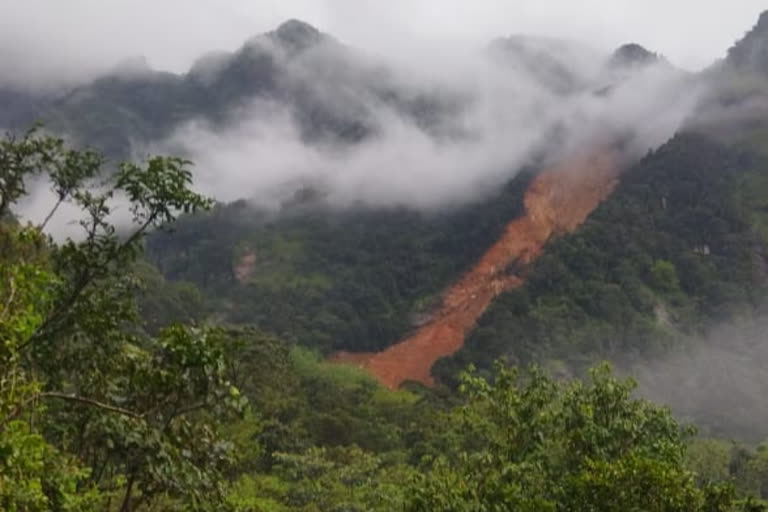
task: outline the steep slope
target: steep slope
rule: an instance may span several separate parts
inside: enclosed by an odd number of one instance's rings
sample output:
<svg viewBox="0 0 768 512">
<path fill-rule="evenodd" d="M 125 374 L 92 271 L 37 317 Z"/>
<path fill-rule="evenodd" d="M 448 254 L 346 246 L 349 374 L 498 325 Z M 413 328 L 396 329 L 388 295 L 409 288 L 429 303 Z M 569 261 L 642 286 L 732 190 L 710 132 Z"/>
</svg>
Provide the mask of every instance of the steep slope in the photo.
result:
<svg viewBox="0 0 768 512">
<path fill-rule="evenodd" d="M 525 171 L 505 186 L 466 205 L 427 215 L 403 208 L 361 208 L 339 211 L 310 202 L 290 205 L 278 214 L 257 211 L 243 202 L 220 206 L 208 214 L 185 217 L 178 222 L 173 233 L 155 233 L 148 241 L 149 257 L 169 279 L 194 282 L 213 298 L 218 317 L 234 323 L 253 323 L 290 341 L 318 348 L 325 352 L 340 350 L 377 351 L 389 346 L 422 321 L 447 283 L 458 280 L 502 234 L 508 221 L 522 214 L 523 196 L 531 178 Z"/>
<path fill-rule="evenodd" d="M 431 367 L 439 358 L 451 355 L 462 347 L 466 335 L 496 296 L 507 290 L 521 286 L 523 282 L 519 277 L 509 272 L 510 267 L 527 265 L 539 257 L 545 243 L 553 236 L 574 230 L 611 191 L 615 185 L 619 167 L 619 156 L 611 149 L 601 149 L 568 160 L 564 163 L 544 172 L 535 179 L 525 194 L 525 214 L 508 225 L 501 237 L 462 279 L 448 290 L 439 309 L 428 323 L 407 339 L 377 354 L 355 354 L 344 352 L 334 355 L 332 360 L 342 363 L 350 362 L 367 369 L 386 385 L 394 389 L 407 380 L 418 381 L 428 385 L 432 384 Z"/>
<path fill-rule="evenodd" d="M 519 363 L 540 362 L 578 371 L 597 359 L 607 358 L 630 365 L 666 353 L 670 348 L 694 341 L 713 325 L 753 316 L 766 299 L 768 240 L 765 208 L 768 189 L 768 162 L 755 153 L 723 145 L 704 135 L 687 133 L 679 135 L 624 173 L 616 191 L 593 213 L 578 231 L 556 240 L 532 266 L 524 285 L 500 296 L 478 322 L 460 353 L 436 366 L 435 373 L 448 382 L 470 362 L 487 369 L 498 356 Z"/>
<path fill-rule="evenodd" d="M 733 47 L 729 49 L 726 61 L 726 65 L 740 72 L 747 72 L 758 73 L 764 75 L 768 75 L 768 10 L 760 16 L 757 24 L 738 42 Z"/>
<path fill-rule="evenodd" d="M 514 224 L 525 237 L 500 242 L 510 220 L 519 216 L 528 177 L 524 174 L 502 190 L 496 190 L 467 205 L 448 205 L 437 212 L 426 213 L 403 206 L 370 207 L 360 203 L 344 212 L 322 202 L 322 190 L 299 190 L 293 202 L 276 214 L 252 209 L 244 202 L 220 206 L 212 214 L 183 220 L 173 237 L 155 236 L 149 243 L 149 253 L 167 278 L 194 281 L 216 300 L 211 309 L 221 321 L 256 324 L 288 340 L 318 348 L 325 353 L 342 350 L 375 352 L 386 348 L 429 319 L 429 313 L 443 306 L 443 328 L 450 329 L 451 336 L 423 334 L 417 339 L 453 339 L 420 364 L 417 378 L 426 382 L 433 361 L 458 349 L 464 336 L 496 295 L 518 283 L 503 271 L 517 257 L 522 263 L 533 258 L 554 230 L 567 231 L 575 226 L 552 227 L 569 216 L 561 211 L 546 230 L 536 223 L 549 218 L 531 207 L 531 222 Z M 291 105 L 304 138 L 322 140 L 326 132 L 353 145 L 365 136 L 376 142 L 375 128 L 366 125 L 366 108 L 356 109 L 355 96 L 374 94 L 376 106 L 388 101 L 428 123 L 443 124 L 428 112 L 444 112 L 440 99 L 425 103 L 403 100 L 398 89 L 390 87 L 386 70 L 363 65 L 370 73 L 359 74 L 360 61 L 313 29 L 298 22 L 290 22 L 274 33 L 250 42 L 233 55 L 215 56 L 200 62 L 184 79 L 223 98 L 244 98 L 253 92 Z M 639 106 L 628 114 L 621 108 L 627 98 L 636 107 L 636 94 L 646 94 L 643 66 L 658 63 L 652 53 L 631 44 L 617 51 L 619 73 L 608 64 L 587 85 L 569 73 L 568 59 L 548 60 L 542 71 L 566 93 L 575 88 L 588 105 L 602 101 L 607 112 L 594 118 L 577 109 L 576 115 L 552 126 L 540 147 L 542 152 L 565 141 L 553 139 L 562 131 L 586 131 L 584 147 L 599 137 L 592 129 L 622 140 L 631 139 L 642 152 L 677 127 L 676 116 Z M 549 46 L 513 37 L 501 46 L 514 69 L 525 69 L 536 63 Z M 312 79 L 326 90 L 352 92 L 350 102 L 342 95 L 342 109 L 333 109 L 337 96 L 328 104 L 312 85 Z M 489 255 L 490 265 L 472 270 L 465 281 L 443 297 L 447 284 L 456 282 L 498 241 Z M 581 214 L 572 216 L 582 220 L 598 202 L 590 194 Z M 528 194 L 533 198 L 538 187 L 558 188 L 541 177 Z M 209 97 L 210 116 L 216 118 L 221 104 Z M 566 194 L 563 207 L 581 199 Z M 685 82 L 683 95 L 688 97 L 693 80 Z M 278 60 L 270 45 L 280 47 Z M 656 118 L 666 120 L 657 131 Z M 651 143 L 643 136 L 654 130 Z M 480 298 L 475 303 L 465 297 L 474 295 Z M 468 314 L 453 315 L 464 307 Z M 584 157 L 573 160 L 577 168 Z"/>
</svg>

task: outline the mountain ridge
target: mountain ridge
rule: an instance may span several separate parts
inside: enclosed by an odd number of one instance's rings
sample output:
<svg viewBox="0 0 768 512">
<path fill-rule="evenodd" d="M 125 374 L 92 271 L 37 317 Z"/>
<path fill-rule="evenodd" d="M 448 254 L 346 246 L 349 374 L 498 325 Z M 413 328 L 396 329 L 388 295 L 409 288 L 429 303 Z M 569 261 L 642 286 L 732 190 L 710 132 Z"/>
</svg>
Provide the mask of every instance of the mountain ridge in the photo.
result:
<svg viewBox="0 0 768 512">
<path fill-rule="evenodd" d="M 768 76 L 768 11 L 764 11 L 760 16 L 755 26 L 741 39 L 729 49 L 726 59 L 726 64 L 740 71 L 753 72 Z"/>
<path fill-rule="evenodd" d="M 137 143 L 153 141 L 168 135 L 182 123 L 200 118 L 222 124 L 239 108 L 256 98 L 285 103 L 291 109 L 304 138 L 355 144 L 377 131 L 368 108 L 355 97 L 368 96 L 430 130 L 435 130 L 443 118 L 450 116 L 462 100 L 455 98 L 447 101 L 430 97 L 430 90 L 409 90 L 393 77 L 389 64 L 360 54 L 304 21 L 290 19 L 272 30 L 249 38 L 234 52 L 218 52 L 201 56 L 183 74 L 152 70 L 142 57 L 129 58 L 117 64 L 112 71 L 59 95 L 35 96 L 11 89 L 0 90 L 0 125 L 21 130 L 39 120 L 51 130 L 62 133 L 102 150 L 115 157 L 127 157 Z M 557 47 L 568 48 L 568 44 L 531 37 L 513 36 L 496 40 L 490 46 L 489 52 L 496 55 L 500 64 L 510 66 L 510 73 L 521 69 L 558 94 L 570 93 L 585 85 L 587 77 L 579 75 Z M 339 91 L 353 91 L 345 99 L 356 113 L 351 116 L 341 115 L 335 105 L 323 105 L 320 95 L 309 96 L 308 77 L 297 81 L 290 76 L 297 68 L 308 74 L 332 73 L 325 80 L 333 79 L 327 86 Z"/>
</svg>

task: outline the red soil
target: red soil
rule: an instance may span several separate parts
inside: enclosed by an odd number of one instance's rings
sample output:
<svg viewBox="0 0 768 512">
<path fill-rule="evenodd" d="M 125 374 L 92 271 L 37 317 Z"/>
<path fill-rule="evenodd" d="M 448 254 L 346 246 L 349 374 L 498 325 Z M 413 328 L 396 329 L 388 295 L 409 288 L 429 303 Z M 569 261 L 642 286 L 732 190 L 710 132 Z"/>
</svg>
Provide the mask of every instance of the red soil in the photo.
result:
<svg viewBox="0 0 768 512">
<path fill-rule="evenodd" d="M 421 327 L 411 336 L 379 353 L 358 353 L 340 352 L 331 357 L 331 361 L 356 365 L 370 372 L 390 389 L 397 389 L 404 381 L 411 380 L 432 386 L 431 366 L 440 358 L 453 354 L 462 347 L 466 335 L 496 296 L 505 291 L 522 285 L 522 279 L 504 272 L 511 265 L 525 265 L 536 259 L 547 241 L 554 236 L 572 231 L 585 221 L 588 215 L 611 193 L 617 182 L 619 159 L 617 153 L 606 149 L 570 159 L 566 162 L 542 172 L 529 186 L 524 199 L 527 214 L 509 223 L 502 236 L 483 256 L 468 273 L 444 294 L 441 306 L 429 322 Z"/>
</svg>

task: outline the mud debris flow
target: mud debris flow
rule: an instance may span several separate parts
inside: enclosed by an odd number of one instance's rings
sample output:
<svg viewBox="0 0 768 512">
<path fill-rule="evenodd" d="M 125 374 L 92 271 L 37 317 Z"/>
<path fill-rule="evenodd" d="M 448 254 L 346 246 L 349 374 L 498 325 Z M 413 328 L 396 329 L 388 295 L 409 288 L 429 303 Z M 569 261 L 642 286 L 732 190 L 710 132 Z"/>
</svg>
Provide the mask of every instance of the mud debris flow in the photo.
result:
<svg viewBox="0 0 768 512">
<path fill-rule="evenodd" d="M 573 158 L 540 173 L 526 191 L 524 201 L 526 212 L 523 216 L 509 223 L 501 237 L 463 277 L 445 292 L 441 305 L 428 322 L 404 340 L 379 353 L 360 353 L 340 352 L 333 355 L 330 361 L 356 365 L 367 370 L 389 388 L 396 389 L 405 381 L 417 381 L 429 386 L 434 384 L 430 369 L 438 359 L 453 354 L 461 348 L 467 334 L 496 296 L 505 291 L 523 285 L 523 280 L 507 270 L 512 266 L 526 265 L 536 259 L 549 239 L 560 234 L 572 231 L 585 221 L 588 215 L 611 193 L 617 182 L 619 163 L 619 153 L 602 148 Z"/>
</svg>

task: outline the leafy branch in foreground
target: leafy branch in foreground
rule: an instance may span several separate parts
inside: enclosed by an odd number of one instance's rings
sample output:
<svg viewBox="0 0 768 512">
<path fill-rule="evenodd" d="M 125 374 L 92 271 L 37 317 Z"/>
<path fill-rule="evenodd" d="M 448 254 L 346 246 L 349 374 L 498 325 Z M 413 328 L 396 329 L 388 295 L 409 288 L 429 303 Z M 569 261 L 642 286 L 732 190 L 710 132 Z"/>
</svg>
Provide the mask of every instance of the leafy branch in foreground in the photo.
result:
<svg viewBox="0 0 768 512">
<path fill-rule="evenodd" d="M 189 162 L 173 157 L 153 157 L 143 166 L 125 162 L 111 173 L 100 154 L 66 148 L 63 141 L 32 130 L 20 138 L 9 136 L 0 142 L 0 267 L 0 452 L 0 508 L 4 510 L 68 510 L 117 509 L 127 512 L 161 499 L 181 499 L 193 508 L 217 498 L 221 484 L 220 472 L 231 460 L 231 446 L 218 433 L 218 424 L 243 410 L 246 402 L 226 378 L 224 336 L 221 330 L 171 327 L 152 338 L 140 333 L 135 301 L 136 282 L 129 271 L 142 249 L 142 239 L 149 230 L 167 226 L 180 214 L 208 208 L 212 202 L 192 190 Z M 12 217 L 14 207 L 34 183 L 48 182 L 54 203 L 38 225 L 20 226 Z M 58 245 L 42 232 L 65 205 L 77 209 L 82 235 Z M 115 217 L 126 209 L 131 216 L 119 230 Z"/>
</svg>

